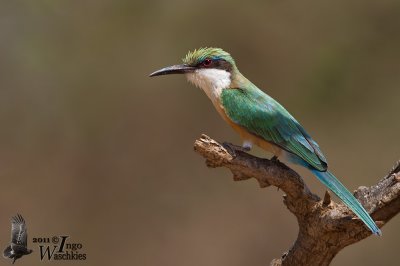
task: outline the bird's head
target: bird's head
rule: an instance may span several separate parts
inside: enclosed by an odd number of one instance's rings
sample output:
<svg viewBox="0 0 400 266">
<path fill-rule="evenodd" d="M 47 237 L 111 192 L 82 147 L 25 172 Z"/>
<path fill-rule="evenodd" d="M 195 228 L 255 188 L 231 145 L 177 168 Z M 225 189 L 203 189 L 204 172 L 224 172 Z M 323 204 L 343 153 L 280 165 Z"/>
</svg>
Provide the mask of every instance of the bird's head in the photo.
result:
<svg viewBox="0 0 400 266">
<path fill-rule="evenodd" d="M 163 68 L 150 74 L 150 77 L 171 74 L 185 74 L 190 82 L 191 82 L 202 89 L 210 96 L 209 94 L 216 90 L 218 91 L 230 87 L 234 73 L 238 72 L 234 60 L 230 54 L 219 48 L 201 48 L 188 53 L 183 59 L 183 64 L 175 65 Z"/>
</svg>

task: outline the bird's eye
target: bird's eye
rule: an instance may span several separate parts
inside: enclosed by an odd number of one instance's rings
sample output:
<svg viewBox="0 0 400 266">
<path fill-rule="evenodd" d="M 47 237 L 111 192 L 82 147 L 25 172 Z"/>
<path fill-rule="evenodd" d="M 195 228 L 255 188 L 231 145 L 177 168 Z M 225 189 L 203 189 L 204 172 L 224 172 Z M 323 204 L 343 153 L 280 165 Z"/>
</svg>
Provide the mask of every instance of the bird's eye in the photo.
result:
<svg viewBox="0 0 400 266">
<path fill-rule="evenodd" d="M 203 61 L 202 65 L 203 63 L 203 66 L 207 67 L 211 65 L 212 61 L 211 59 L 207 58 Z"/>
</svg>

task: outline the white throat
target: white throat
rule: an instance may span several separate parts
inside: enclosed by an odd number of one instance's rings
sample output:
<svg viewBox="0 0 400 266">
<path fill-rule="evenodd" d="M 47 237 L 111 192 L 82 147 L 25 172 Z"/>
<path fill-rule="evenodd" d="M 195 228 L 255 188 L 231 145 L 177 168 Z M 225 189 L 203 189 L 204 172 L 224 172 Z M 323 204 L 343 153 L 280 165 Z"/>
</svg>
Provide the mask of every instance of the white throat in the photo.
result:
<svg viewBox="0 0 400 266">
<path fill-rule="evenodd" d="M 203 90 L 207 95 L 213 102 L 217 100 L 221 96 L 222 90 L 229 87 L 231 83 L 231 74 L 225 70 L 219 69 L 209 69 L 203 68 L 205 69 L 199 69 L 192 73 L 187 73 L 186 75 L 188 80 L 195 85 Z"/>
</svg>

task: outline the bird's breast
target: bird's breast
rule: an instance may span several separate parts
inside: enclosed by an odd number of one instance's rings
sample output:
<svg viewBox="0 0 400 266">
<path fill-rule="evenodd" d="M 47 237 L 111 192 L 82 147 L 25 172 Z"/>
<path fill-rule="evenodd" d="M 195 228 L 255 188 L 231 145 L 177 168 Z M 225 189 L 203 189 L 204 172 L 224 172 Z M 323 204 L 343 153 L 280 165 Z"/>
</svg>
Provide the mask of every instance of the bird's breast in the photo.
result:
<svg viewBox="0 0 400 266">
<path fill-rule="evenodd" d="M 216 101 L 215 103 L 213 102 L 216 109 L 223 119 L 238 133 L 243 141 L 247 141 L 252 143 L 265 150 L 272 153 L 273 154 L 278 157 L 282 154 L 283 150 L 278 146 L 274 144 L 269 142 L 262 138 L 250 132 L 244 127 L 236 123 L 231 119 L 229 117 L 220 101 Z"/>
</svg>

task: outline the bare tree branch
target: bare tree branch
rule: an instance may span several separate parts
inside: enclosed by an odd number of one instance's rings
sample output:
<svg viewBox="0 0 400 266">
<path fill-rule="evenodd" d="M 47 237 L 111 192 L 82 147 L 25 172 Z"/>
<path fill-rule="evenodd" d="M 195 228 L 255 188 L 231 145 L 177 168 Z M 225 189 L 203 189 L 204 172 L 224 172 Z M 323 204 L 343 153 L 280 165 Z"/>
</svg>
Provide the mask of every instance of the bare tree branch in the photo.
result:
<svg viewBox="0 0 400 266">
<path fill-rule="evenodd" d="M 195 151 L 204 157 L 208 167 L 226 167 L 233 173 L 233 177 L 236 181 L 256 178 L 260 187 L 275 186 L 284 191 L 284 203 L 287 207 L 297 218 L 299 229 L 298 237 L 293 246 L 279 258 L 272 261 L 270 265 L 328 265 L 340 250 L 369 236 L 371 233 L 357 217 L 343 204 L 332 201 L 327 191 L 322 200 L 310 191 L 299 174 L 282 163 L 278 161 L 259 158 L 238 150 L 231 154 L 220 144 L 206 135 L 202 135 L 200 139 L 196 140 L 194 146 Z M 389 173 L 376 184 L 370 187 L 360 187 L 353 193 L 381 228 L 384 225 L 400 211 L 400 162 L 398 162 Z"/>
</svg>

